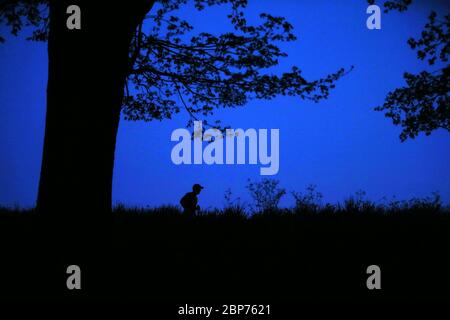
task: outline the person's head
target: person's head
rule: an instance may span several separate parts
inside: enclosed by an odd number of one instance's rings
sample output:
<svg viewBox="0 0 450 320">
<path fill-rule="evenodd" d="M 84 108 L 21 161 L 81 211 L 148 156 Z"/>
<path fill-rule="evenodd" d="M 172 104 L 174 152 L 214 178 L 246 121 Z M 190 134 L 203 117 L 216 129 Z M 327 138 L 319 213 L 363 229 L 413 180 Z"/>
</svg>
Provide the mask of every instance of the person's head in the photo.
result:
<svg viewBox="0 0 450 320">
<path fill-rule="evenodd" d="M 193 191 L 195 194 L 199 194 L 204 187 L 199 184 L 194 184 L 193 187 Z"/>
</svg>

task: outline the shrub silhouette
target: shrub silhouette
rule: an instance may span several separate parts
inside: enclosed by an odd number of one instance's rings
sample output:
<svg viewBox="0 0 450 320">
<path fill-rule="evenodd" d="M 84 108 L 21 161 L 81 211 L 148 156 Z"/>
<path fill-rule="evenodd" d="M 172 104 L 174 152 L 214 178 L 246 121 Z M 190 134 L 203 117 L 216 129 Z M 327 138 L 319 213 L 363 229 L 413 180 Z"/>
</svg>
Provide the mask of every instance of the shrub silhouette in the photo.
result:
<svg viewBox="0 0 450 320">
<path fill-rule="evenodd" d="M 365 213 L 376 211 L 377 207 L 374 202 L 371 201 L 366 199 L 366 192 L 362 190 L 359 190 L 352 196 L 344 200 L 344 210 L 350 213 L 360 213 L 367 212 Z"/>
<path fill-rule="evenodd" d="M 254 202 L 253 212 L 260 212 L 275 211 L 278 207 L 279 202 L 282 197 L 286 194 L 286 190 L 279 187 L 279 180 L 264 178 L 258 182 L 249 180 L 246 186 Z"/>
<path fill-rule="evenodd" d="M 306 187 L 306 192 L 304 193 L 293 191 L 292 194 L 295 199 L 295 210 L 300 212 L 307 213 L 317 213 L 321 208 L 321 203 L 323 196 L 321 193 L 316 190 L 316 186 L 311 184 Z"/>
</svg>

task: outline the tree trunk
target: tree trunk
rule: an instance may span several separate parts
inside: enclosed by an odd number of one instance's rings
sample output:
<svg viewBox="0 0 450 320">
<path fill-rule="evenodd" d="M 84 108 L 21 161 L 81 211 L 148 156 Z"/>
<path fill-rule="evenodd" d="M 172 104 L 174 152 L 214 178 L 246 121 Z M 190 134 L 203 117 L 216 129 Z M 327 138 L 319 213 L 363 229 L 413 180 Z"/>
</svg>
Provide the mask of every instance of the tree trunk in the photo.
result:
<svg viewBox="0 0 450 320">
<path fill-rule="evenodd" d="M 84 228 L 90 224 L 98 226 L 111 210 L 112 179 L 115 147 L 124 87 L 129 66 L 129 48 L 136 28 L 150 9 L 154 1 L 150 0 L 121 1 L 65 0 L 50 1 L 50 29 L 48 45 L 49 67 L 47 95 L 47 107 L 44 146 L 37 204 L 38 212 L 47 217 L 59 227 L 61 223 L 73 225 Z M 69 30 L 66 25 L 67 18 L 71 15 L 65 12 L 70 5 L 78 5 L 81 10 L 81 30 Z"/>
</svg>

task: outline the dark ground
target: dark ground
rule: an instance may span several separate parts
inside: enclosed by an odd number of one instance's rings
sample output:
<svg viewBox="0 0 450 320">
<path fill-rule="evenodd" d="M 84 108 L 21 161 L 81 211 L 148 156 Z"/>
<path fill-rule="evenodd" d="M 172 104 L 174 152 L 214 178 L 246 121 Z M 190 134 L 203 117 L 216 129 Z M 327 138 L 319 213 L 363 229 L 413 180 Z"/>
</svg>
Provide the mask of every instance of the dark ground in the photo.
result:
<svg viewBox="0 0 450 320">
<path fill-rule="evenodd" d="M 300 314 L 308 306 L 317 312 L 327 312 L 326 305 L 352 306 L 356 303 L 366 305 L 373 310 L 375 305 L 450 301 L 450 266 L 448 245 L 450 241 L 450 214 L 446 212 L 324 212 L 311 214 L 282 211 L 255 215 L 249 219 L 231 211 L 224 214 L 209 214 L 187 218 L 171 207 L 145 211 L 117 209 L 111 219 L 97 234 L 95 242 L 81 227 L 75 231 L 70 227 L 59 233 L 44 223 L 31 211 L 0 210 L 1 276 L 0 299 L 9 302 L 38 301 L 44 304 L 56 301 L 63 304 L 82 303 L 113 304 L 123 302 L 154 305 L 154 309 L 148 309 L 149 314 L 162 310 L 168 314 L 176 314 L 177 306 L 188 303 L 207 304 L 243 303 L 274 304 L 275 313 L 294 312 Z M 72 264 L 80 265 L 82 272 L 82 291 L 66 289 L 66 267 Z M 366 268 L 373 263 L 381 267 L 381 290 L 368 290 L 366 286 Z"/>
</svg>

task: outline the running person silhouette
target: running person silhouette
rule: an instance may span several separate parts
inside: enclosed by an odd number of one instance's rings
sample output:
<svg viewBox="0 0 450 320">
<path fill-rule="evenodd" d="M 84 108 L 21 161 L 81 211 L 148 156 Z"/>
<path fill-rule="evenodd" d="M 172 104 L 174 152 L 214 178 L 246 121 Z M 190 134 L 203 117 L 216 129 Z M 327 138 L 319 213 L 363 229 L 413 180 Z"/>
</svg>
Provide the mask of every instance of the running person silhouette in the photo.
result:
<svg viewBox="0 0 450 320">
<path fill-rule="evenodd" d="M 200 208 L 198 204 L 198 200 L 197 196 L 201 191 L 204 187 L 199 184 L 194 184 L 192 188 L 193 191 L 187 193 L 181 198 L 180 203 L 184 210 L 184 214 L 189 216 L 194 215 L 198 210 L 199 212 Z"/>
</svg>

